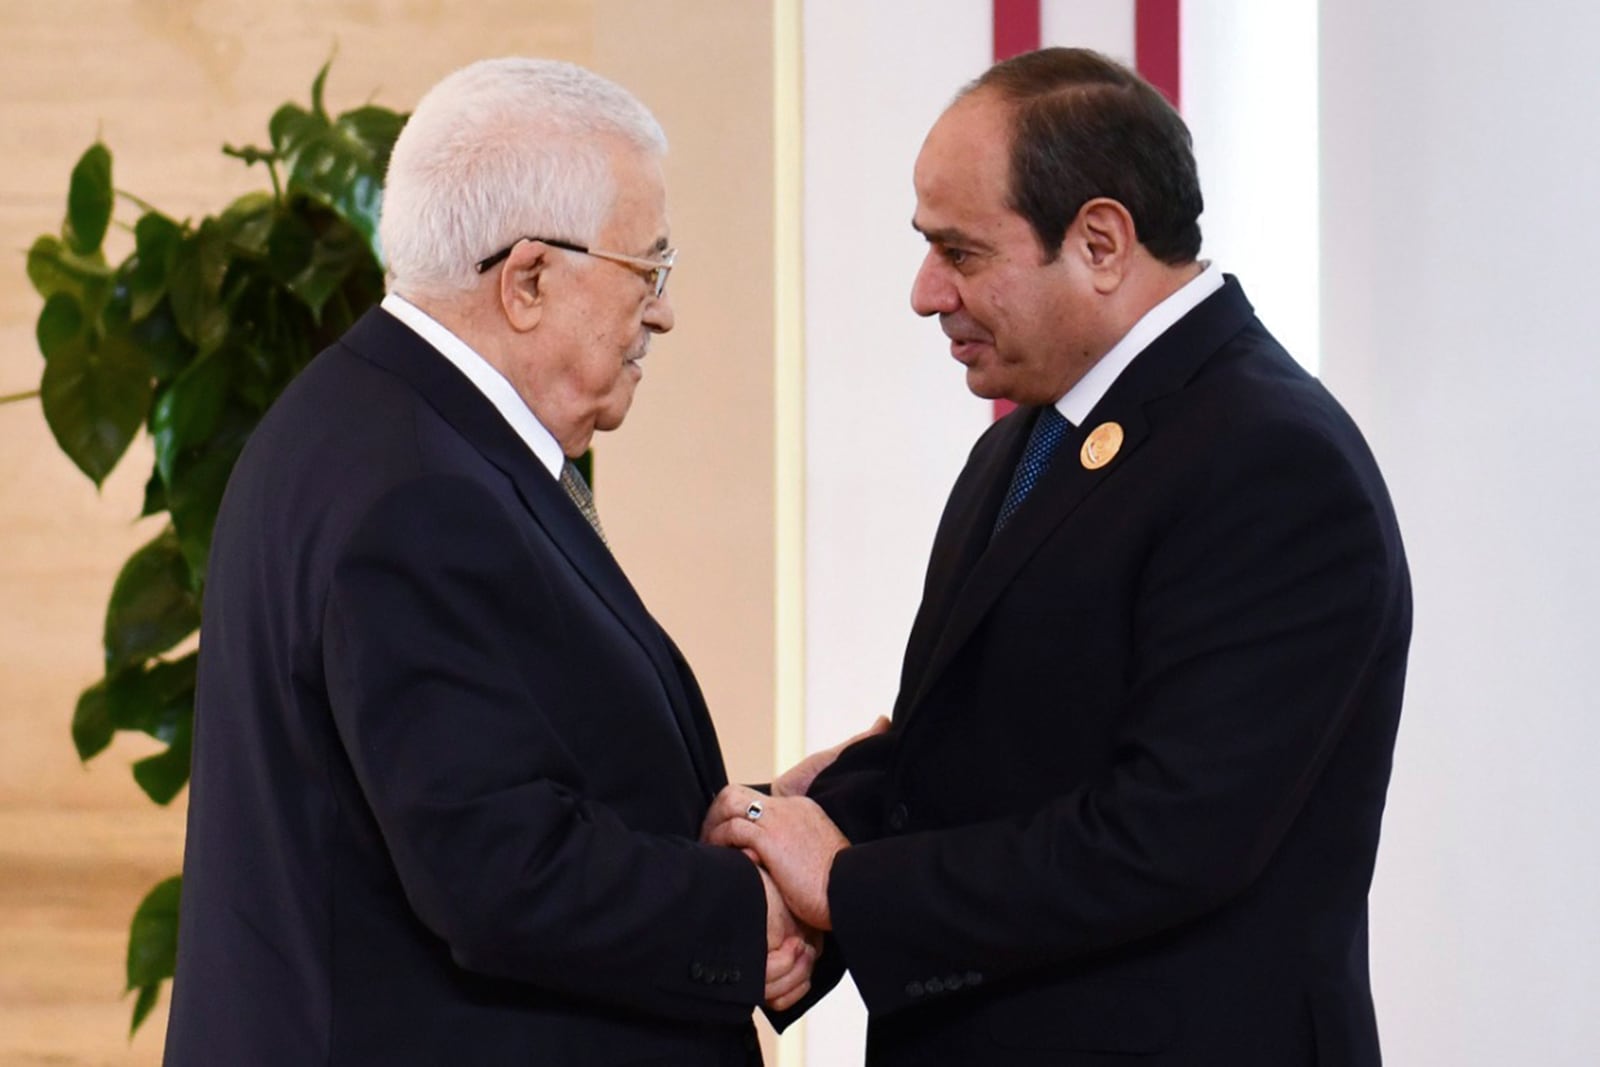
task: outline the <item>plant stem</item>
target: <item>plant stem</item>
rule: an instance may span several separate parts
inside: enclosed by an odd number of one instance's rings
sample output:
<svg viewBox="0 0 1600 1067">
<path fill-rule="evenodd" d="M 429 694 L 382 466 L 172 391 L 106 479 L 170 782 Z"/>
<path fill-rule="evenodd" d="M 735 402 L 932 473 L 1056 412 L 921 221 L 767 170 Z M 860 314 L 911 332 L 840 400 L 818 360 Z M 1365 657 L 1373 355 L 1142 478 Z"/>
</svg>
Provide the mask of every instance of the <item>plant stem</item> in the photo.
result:
<svg viewBox="0 0 1600 1067">
<path fill-rule="evenodd" d="M 116 194 L 129 201 L 145 212 L 160 212 L 156 207 L 138 196 L 125 190 L 117 189 Z"/>
<path fill-rule="evenodd" d="M 40 391 L 36 389 L 30 391 L 7 395 L 0 395 L 0 405 L 8 404 L 36 398 L 40 397 Z"/>
</svg>

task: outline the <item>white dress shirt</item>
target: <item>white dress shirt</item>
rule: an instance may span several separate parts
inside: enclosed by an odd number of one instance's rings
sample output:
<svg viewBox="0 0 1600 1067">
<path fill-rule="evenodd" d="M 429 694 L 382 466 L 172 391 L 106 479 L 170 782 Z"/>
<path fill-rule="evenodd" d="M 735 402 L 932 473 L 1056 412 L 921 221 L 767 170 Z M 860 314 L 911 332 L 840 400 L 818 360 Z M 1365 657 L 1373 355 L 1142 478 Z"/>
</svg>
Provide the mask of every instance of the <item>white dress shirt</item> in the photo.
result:
<svg viewBox="0 0 1600 1067">
<path fill-rule="evenodd" d="M 380 306 L 410 328 L 464 374 L 495 408 L 552 476 L 559 479 L 565 458 L 560 445 L 526 405 L 511 383 L 495 368 L 457 336 L 425 312 L 396 293 L 388 293 Z"/>
<path fill-rule="evenodd" d="M 1117 379 L 1141 352 L 1184 316 L 1224 285 L 1221 269 L 1215 263 L 1206 263 L 1201 273 L 1147 312 L 1110 351 L 1091 368 L 1054 406 L 1074 426 L 1081 425 Z"/>
</svg>

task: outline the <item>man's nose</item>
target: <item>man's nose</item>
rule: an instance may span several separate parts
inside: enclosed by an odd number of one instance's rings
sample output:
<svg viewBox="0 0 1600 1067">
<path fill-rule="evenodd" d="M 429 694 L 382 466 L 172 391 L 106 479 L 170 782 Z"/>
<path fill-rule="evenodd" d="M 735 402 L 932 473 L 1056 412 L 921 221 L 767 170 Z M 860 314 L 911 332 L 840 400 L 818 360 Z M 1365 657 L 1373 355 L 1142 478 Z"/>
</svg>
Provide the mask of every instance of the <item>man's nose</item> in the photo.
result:
<svg viewBox="0 0 1600 1067">
<path fill-rule="evenodd" d="M 667 333 L 675 326 L 675 312 L 668 297 L 664 294 L 662 296 L 653 298 L 645 314 L 644 324 L 647 329 L 654 333 Z"/>
<path fill-rule="evenodd" d="M 937 314 L 952 313 L 960 309 L 959 292 L 948 276 L 948 269 L 933 250 L 929 249 L 914 279 L 911 295 L 911 305 L 916 314 L 925 317 Z"/>
</svg>

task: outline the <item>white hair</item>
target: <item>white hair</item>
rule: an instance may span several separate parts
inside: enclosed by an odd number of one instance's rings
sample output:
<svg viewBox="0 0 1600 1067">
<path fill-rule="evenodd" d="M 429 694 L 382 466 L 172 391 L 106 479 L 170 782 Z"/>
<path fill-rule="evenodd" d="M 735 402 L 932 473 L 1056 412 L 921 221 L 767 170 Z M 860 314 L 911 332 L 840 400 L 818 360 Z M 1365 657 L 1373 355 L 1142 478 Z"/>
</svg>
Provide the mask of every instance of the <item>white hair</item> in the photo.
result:
<svg viewBox="0 0 1600 1067">
<path fill-rule="evenodd" d="M 404 295 L 445 299 L 472 288 L 479 278 L 474 264 L 524 237 L 543 237 L 588 243 L 604 224 L 614 204 L 616 191 L 610 156 L 618 141 L 657 156 L 666 152 L 666 138 L 652 114 L 629 92 L 580 66 L 558 61 L 510 57 L 478 61 L 447 76 L 423 97 L 397 139 L 389 163 L 381 210 L 379 235 L 392 290 Z"/>
</svg>

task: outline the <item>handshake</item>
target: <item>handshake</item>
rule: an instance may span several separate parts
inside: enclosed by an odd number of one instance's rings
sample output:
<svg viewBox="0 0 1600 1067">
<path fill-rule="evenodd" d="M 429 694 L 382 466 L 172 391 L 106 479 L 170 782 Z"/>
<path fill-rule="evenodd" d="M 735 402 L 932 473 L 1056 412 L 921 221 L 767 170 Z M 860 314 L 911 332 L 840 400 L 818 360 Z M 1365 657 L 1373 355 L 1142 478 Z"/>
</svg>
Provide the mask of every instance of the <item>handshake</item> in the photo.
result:
<svg viewBox="0 0 1600 1067">
<path fill-rule="evenodd" d="M 769 1009 L 782 1012 L 800 1001 L 809 991 L 812 972 L 822 948 L 822 934 L 832 928 L 828 902 L 828 875 L 835 855 L 851 843 L 817 804 L 806 796 L 812 781 L 850 744 L 888 729 L 889 719 L 881 717 L 867 730 L 831 748 L 810 755 L 773 782 L 770 796 L 742 785 L 727 785 L 712 803 L 701 829 L 702 842 L 741 849 L 759 868 L 767 903 L 767 948 L 764 999 Z"/>
</svg>

